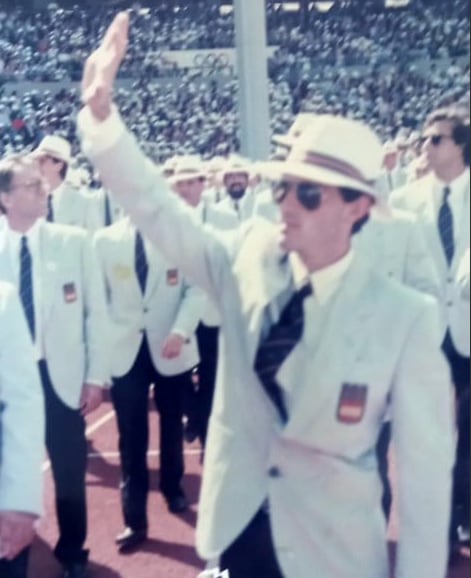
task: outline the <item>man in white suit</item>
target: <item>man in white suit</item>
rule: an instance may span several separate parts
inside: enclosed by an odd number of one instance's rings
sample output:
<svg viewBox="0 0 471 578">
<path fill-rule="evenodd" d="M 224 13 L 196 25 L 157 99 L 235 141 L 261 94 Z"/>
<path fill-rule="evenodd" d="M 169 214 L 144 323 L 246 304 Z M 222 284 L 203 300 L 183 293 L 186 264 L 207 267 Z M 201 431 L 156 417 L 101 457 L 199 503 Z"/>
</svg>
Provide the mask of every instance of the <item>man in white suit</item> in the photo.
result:
<svg viewBox="0 0 471 578">
<path fill-rule="evenodd" d="M 26 578 L 29 553 L 29 547 L 35 535 L 34 523 L 42 511 L 42 466 L 44 439 L 44 403 L 37 367 L 34 361 L 33 348 L 19 300 L 13 286 L 0 282 L 0 575 L 4 578 Z"/>
<path fill-rule="evenodd" d="M 383 204 L 380 210 L 372 209 L 369 220 L 358 234 L 354 236 L 352 243 L 355 250 L 377 272 L 417 290 L 438 298 L 440 293 L 440 282 L 436 268 L 427 248 L 424 233 L 416 217 L 405 211 L 394 209 L 386 209 Z M 382 502 L 385 515 L 388 520 L 392 503 L 392 493 L 388 473 L 388 450 L 390 442 L 391 428 L 390 420 L 386 419 L 377 444 L 378 466 L 383 485 L 383 493 Z M 315 120 L 317 115 L 302 113 L 296 120 L 286 135 L 274 137 L 275 142 L 285 147 L 285 154 L 279 158 L 286 157 L 296 141 Z M 280 207 L 274 202 L 272 194 L 268 200 L 265 193 L 263 201 L 256 205 L 254 212 L 273 222 L 278 222 L 281 218 Z M 384 196 L 379 192 L 380 200 Z"/>
<path fill-rule="evenodd" d="M 236 228 L 241 224 L 252 217 L 256 197 L 250 185 L 251 172 L 251 168 L 248 162 L 236 157 L 228 160 L 224 169 L 221 174 L 221 178 L 223 183 L 225 194 L 223 199 L 219 203 L 212 205 L 212 211 L 213 215 L 212 222 L 213 226 L 225 230 Z"/>
<path fill-rule="evenodd" d="M 46 217 L 48 221 L 61 224 L 78 226 L 88 231 L 93 232 L 106 225 L 105 195 L 101 192 L 91 193 L 78 183 L 71 182 L 68 178 L 69 167 L 73 160 L 70 143 L 65 139 L 56 135 L 46 135 L 33 154 L 40 160 L 43 176 L 48 187 L 47 210 Z"/>
<path fill-rule="evenodd" d="M 208 441 L 197 531 L 197 548 L 204 558 L 219 556 L 233 578 L 312 578 L 385 578 L 389 575 L 385 524 L 380 502 L 381 484 L 376 470 L 375 445 L 386 410 L 392 410 L 399 476 L 401 533 L 395 576 L 445 578 L 449 498 L 453 450 L 449 373 L 441 351 L 436 304 L 433 299 L 379 276 L 350 250 L 352 232 L 366 221 L 375 195 L 373 181 L 379 172 L 382 154 L 380 141 L 364 124 L 337 117 L 323 117 L 300 139 L 285 162 L 268 164 L 265 171 L 279 182 L 274 193 L 282 211 L 282 228 L 263 222 L 240 230 L 238 252 L 234 261 L 224 236 L 201 226 L 159 179 L 111 105 L 112 83 L 126 50 L 129 18 L 122 12 L 110 26 L 101 46 L 86 63 L 82 96 L 86 106 L 78 118 L 85 152 L 99 168 L 105 182 L 132 217 L 166 256 L 179 262 L 188 275 L 212 296 L 222 312 L 224 338 Z M 422 374 L 425 362 L 432 375 Z"/>
<path fill-rule="evenodd" d="M 458 416 L 462 414 L 461 405 L 468 405 L 470 382 L 470 346 L 469 335 L 463 329 L 463 319 L 469 311 L 469 305 L 455 290 L 455 276 L 470 246 L 470 176 L 469 167 L 470 145 L 469 120 L 466 114 L 453 109 L 440 109 L 430 115 L 424 126 L 424 152 L 427 156 L 431 171 L 427 176 L 396 191 L 391 198 L 391 205 L 414 213 L 424 228 L 430 253 L 435 263 L 440 279 L 439 303 L 441 308 L 441 322 L 444 339 L 443 348 L 450 365 L 458 404 Z M 469 478 L 469 460 L 462 463 L 457 459 L 455 468 L 455 489 L 453 498 L 452 519 L 450 534 L 451 548 L 459 547 L 459 536 L 465 528 L 469 528 L 469 491 L 462 493 L 457 488 L 462 486 L 460 480 L 465 476 Z M 469 428 L 461 425 L 458 418 L 458 448 L 465 443 L 461 438 L 466 437 L 469 446 Z"/>
<path fill-rule="evenodd" d="M 94 246 L 105 282 L 108 301 L 110 348 L 112 352 L 112 398 L 117 417 L 122 474 L 121 493 L 125 530 L 116 539 L 120 552 L 127 552 L 146 540 L 148 524 L 146 507 L 149 488 L 149 475 L 146 458 L 148 447 L 148 402 L 150 385 L 154 384 L 154 400 L 160 415 L 160 488 L 172 513 L 181 513 L 187 509 L 187 502 L 182 486 L 184 470 L 183 445 L 183 398 L 191 383 L 191 370 L 200 362 L 194 333 L 199 322 L 203 295 L 201 291 L 187 285 L 178 267 L 167 261 L 140 235 L 127 217 L 113 225 L 98 232 L 95 237 Z"/>
<path fill-rule="evenodd" d="M 81 578 L 85 576 L 88 552 L 83 549 L 86 537 L 86 513 L 85 474 L 87 453 L 84 416 L 95 409 L 101 403 L 103 386 L 110 381 L 107 353 L 106 310 L 104 289 L 87 233 L 78 228 L 49 223 L 42 218 L 46 212 L 47 195 L 38 163 L 25 154 L 3 159 L 0 164 L 0 201 L 6 212 L 6 230 L 0 248 L 0 279 L 12 282 L 18 289 L 35 348 L 35 357 L 38 362 L 46 406 L 46 444 L 50 457 L 56 492 L 56 506 L 60 536 L 54 552 L 64 568 L 66 578 Z"/>
<path fill-rule="evenodd" d="M 220 317 L 215 306 L 206 295 L 200 316 L 201 320 L 196 331 L 200 360 L 198 368 L 196 387 L 192 388 L 188 406 L 188 421 L 185 432 L 185 436 L 188 442 L 198 438 L 203 448 L 205 447 L 209 420 L 213 401 L 218 359 Z M 211 226 L 215 225 L 219 228 L 223 228 L 223 224 L 214 209 L 215 205 L 205 195 L 206 173 L 201 163 L 190 157 L 182 157 L 175 166 L 174 175 L 168 179 L 173 189 L 195 212 L 197 218 L 200 223 Z M 225 224 L 228 230 L 238 227 L 238 222 L 228 220 Z"/>
</svg>

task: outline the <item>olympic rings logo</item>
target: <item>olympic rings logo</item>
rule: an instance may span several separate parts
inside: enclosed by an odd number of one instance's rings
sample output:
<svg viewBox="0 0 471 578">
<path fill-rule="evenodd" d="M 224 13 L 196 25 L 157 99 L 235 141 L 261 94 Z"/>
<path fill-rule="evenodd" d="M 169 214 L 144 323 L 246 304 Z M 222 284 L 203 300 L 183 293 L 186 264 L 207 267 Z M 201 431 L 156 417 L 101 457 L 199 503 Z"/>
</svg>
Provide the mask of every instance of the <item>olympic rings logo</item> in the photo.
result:
<svg viewBox="0 0 471 578">
<path fill-rule="evenodd" d="M 231 63 L 229 57 L 226 53 L 210 53 L 208 54 L 199 54 L 195 55 L 193 62 L 195 67 L 198 68 L 221 69 L 229 67 Z"/>
</svg>

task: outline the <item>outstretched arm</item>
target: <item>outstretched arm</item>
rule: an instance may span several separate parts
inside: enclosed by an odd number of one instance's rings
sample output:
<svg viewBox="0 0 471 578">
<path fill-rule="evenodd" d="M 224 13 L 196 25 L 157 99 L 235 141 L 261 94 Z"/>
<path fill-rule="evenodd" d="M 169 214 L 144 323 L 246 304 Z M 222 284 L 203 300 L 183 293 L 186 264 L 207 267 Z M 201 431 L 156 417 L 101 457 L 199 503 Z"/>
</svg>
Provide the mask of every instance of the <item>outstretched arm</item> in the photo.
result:
<svg viewBox="0 0 471 578">
<path fill-rule="evenodd" d="M 155 165 L 143 154 L 134 138 L 126 129 L 112 101 L 113 86 L 119 67 L 125 56 L 128 40 L 129 18 L 126 13 L 119 13 L 108 29 L 99 47 L 86 61 L 82 86 L 82 98 L 84 105 L 78 120 L 84 151 L 98 170 L 105 186 L 110 190 L 141 231 L 151 240 L 167 260 L 179 266 L 190 281 L 201 287 L 215 299 L 222 293 L 228 255 L 223 237 L 197 223 L 194 213 L 170 189 Z"/>
</svg>

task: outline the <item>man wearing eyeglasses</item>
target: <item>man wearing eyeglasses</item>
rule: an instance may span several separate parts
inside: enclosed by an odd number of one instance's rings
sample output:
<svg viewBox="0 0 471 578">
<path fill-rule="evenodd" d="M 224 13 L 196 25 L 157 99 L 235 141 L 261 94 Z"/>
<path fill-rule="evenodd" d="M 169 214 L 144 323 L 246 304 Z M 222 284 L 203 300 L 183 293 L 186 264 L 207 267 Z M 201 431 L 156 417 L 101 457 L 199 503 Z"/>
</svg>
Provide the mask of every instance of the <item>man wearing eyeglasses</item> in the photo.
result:
<svg viewBox="0 0 471 578">
<path fill-rule="evenodd" d="M 86 510 L 85 477 L 87 454 L 84 417 L 100 405 L 104 385 L 109 382 L 106 304 L 104 288 L 98 269 L 98 265 L 87 234 L 78 228 L 49 223 L 44 220 L 47 208 L 47 192 L 38 162 L 29 155 L 17 155 L 0 160 L 0 203 L 5 211 L 6 225 L 0 241 L 0 280 L 9 281 L 17 287 L 34 347 L 34 358 L 38 365 L 44 394 L 46 411 L 46 446 L 50 457 L 55 486 L 59 536 L 54 552 L 64 568 L 64 578 L 84 578 L 86 571 L 88 552 L 84 547 L 86 536 Z"/>
<path fill-rule="evenodd" d="M 464 113 L 453 109 L 440 109 L 431 114 L 426 122 L 423 133 L 423 149 L 431 169 L 431 173 L 394 193 L 391 198 L 392 205 L 415 213 L 422 224 L 427 235 L 427 246 L 439 272 L 441 289 L 439 297 L 444 340 L 443 348 L 449 362 L 455 387 L 458 410 L 458 451 L 456 463 L 450 539 L 452 553 L 463 543 L 469 544 L 469 520 L 470 516 L 469 485 L 463 490 L 463 479 L 469 480 L 469 454 L 464 456 L 459 447 L 469 446 L 470 339 L 466 329 L 468 305 L 454 289 L 456 274 L 470 246 L 470 173 L 469 169 L 470 149 L 469 119 Z"/>
<path fill-rule="evenodd" d="M 319 117 L 292 149 L 285 161 L 268 163 L 259 169 L 274 181 L 274 197 L 281 207 L 282 227 L 262 221 L 241 228 L 234 238 L 203 228 L 158 177 L 125 128 L 111 101 L 113 80 L 126 51 L 129 21 L 123 12 L 111 24 L 99 49 L 86 62 L 82 96 L 86 106 L 78 118 L 84 150 L 92 158 L 105 182 L 129 214 L 168 258 L 180 264 L 187 276 L 207 291 L 221 310 L 224 336 L 213 409 L 210 424 L 197 531 L 197 548 L 205 559 L 220 557 L 222 570 L 229 570 L 230 578 L 376 578 L 389 576 L 385 522 L 381 507 L 381 486 L 376 468 L 375 446 L 386 410 L 391 409 L 399 475 L 401 533 L 395 574 L 403 578 L 445 578 L 449 503 L 453 450 L 449 372 L 441 350 L 436 301 L 379 276 L 351 250 L 351 235 L 366 222 L 376 195 L 373 184 L 381 166 L 382 146 L 375 134 L 362 123 L 332 116 Z M 432 371 L 424 376 L 424 364 Z M 234 243 L 239 248 L 232 259 Z"/>
</svg>

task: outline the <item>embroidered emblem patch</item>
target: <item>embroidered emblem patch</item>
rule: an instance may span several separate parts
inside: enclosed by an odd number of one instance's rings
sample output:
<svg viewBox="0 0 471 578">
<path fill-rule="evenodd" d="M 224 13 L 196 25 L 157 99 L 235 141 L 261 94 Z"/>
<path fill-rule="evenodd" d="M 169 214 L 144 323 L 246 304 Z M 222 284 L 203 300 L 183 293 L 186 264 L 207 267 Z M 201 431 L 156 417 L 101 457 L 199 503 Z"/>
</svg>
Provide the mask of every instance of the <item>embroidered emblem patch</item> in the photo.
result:
<svg viewBox="0 0 471 578">
<path fill-rule="evenodd" d="M 337 408 L 337 420 L 342 423 L 347 424 L 358 424 L 363 418 L 367 403 L 368 389 L 368 385 L 347 384 L 343 384 Z"/>
<path fill-rule="evenodd" d="M 67 283 L 63 285 L 63 289 L 64 301 L 67 303 L 72 303 L 76 301 L 77 299 L 77 293 L 75 283 Z"/>
<path fill-rule="evenodd" d="M 174 286 L 178 284 L 179 280 L 179 274 L 178 269 L 170 269 L 168 270 L 167 271 L 167 285 L 172 286 Z"/>
</svg>

